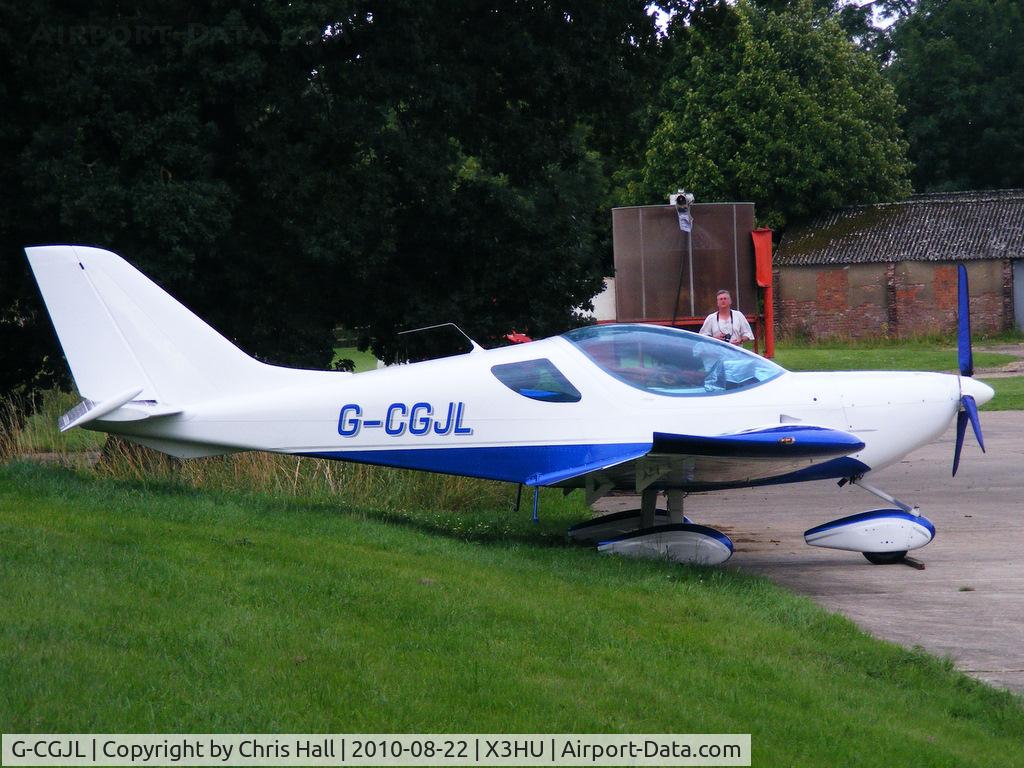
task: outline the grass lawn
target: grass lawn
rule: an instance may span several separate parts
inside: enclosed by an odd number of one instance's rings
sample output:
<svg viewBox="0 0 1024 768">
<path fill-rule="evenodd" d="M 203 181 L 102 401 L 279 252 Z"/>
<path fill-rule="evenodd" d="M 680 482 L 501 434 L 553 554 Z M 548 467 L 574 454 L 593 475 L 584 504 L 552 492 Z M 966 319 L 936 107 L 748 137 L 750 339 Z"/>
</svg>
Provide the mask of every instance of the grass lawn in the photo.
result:
<svg viewBox="0 0 1024 768">
<path fill-rule="evenodd" d="M 1024 376 L 981 379 L 995 389 L 996 395 L 992 400 L 980 409 L 987 411 L 1018 410 L 1024 410 Z"/>
<path fill-rule="evenodd" d="M 602 557 L 590 550 L 556 546 L 546 532 L 562 528 L 580 512 L 570 504 L 552 509 L 538 533 L 497 539 L 419 520 L 389 521 L 378 511 L 262 495 L 187 491 L 165 483 L 142 484 L 87 477 L 64 470 L 17 463 L 0 468 L 0 721 L 6 731 L 67 732 L 751 732 L 755 765 L 864 765 L 971 766 L 1024 764 L 1024 707 L 1020 699 L 967 678 L 943 661 L 872 639 L 849 622 L 761 579 L 732 572 Z M 505 525 L 509 512 L 480 513 L 482 527 Z"/>
<path fill-rule="evenodd" d="M 802 344 L 777 344 L 775 362 L 790 370 L 799 371 L 880 370 L 898 370 L 954 372 L 958 366 L 956 349 L 931 342 L 908 341 L 897 344 L 890 342 L 872 344 L 862 343 L 800 345 Z M 1019 359 L 1012 355 L 974 349 L 975 368 L 1001 366 Z"/>
<path fill-rule="evenodd" d="M 371 352 L 367 351 L 360 351 L 355 347 L 337 347 L 335 350 L 335 361 L 342 359 L 351 359 L 355 365 L 355 372 L 359 372 L 376 369 L 377 365 L 377 360 Z"/>
<path fill-rule="evenodd" d="M 791 371 L 899 370 L 954 372 L 957 364 L 955 348 L 931 341 L 883 342 L 864 342 L 840 344 L 816 344 L 782 343 L 777 346 L 775 361 Z M 1024 376 L 981 378 L 996 390 L 996 396 L 981 409 L 990 411 L 1001 410 L 1024 410 Z M 976 349 L 974 353 L 975 368 L 998 367 L 1019 359 L 1012 355 Z"/>
</svg>

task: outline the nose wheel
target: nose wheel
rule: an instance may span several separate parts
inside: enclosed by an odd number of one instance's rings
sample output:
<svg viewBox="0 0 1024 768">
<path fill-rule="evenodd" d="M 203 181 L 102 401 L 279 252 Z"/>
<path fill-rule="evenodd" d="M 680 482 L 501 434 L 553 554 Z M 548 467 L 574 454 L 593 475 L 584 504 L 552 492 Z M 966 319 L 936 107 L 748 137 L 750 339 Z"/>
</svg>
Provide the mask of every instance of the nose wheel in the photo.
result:
<svg viewBox="0 0 1024 768">
<path fill-rule="evenodd" d="M 872 510 L 834 520 L 805 531 L 805 542 L 812 546 L 859 552 L 873 565 L 884 565 L 907 562 L 908 551 L 923 547 L 933 540 L 935 533 L 934 525 L 928 519 L 921 515 L 919 510 L 864 482 L 860 476 L 839 482 L 841 486 L 849 482 L 896 506 Z"/>
<path fill-rule="evenodd" d="M 903 562 L 907 554 L 907 550 L 902 551 L 884 552 L 863 552 L 864 557 L 871 563 L 875 565 L 880 565 L 895 564 Z"/>
</svg>

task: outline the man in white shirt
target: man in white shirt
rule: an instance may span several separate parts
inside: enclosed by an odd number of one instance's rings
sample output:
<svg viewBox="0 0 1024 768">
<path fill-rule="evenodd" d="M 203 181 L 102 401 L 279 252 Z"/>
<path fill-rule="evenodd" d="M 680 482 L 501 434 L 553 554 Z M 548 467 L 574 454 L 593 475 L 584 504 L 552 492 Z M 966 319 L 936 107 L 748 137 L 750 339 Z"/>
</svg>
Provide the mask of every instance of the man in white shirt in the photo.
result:
<svg viewBox="0 0 1024 768">
<path fill-rule="evenodd" d="M 754 337 L 750 326 L 744 315 L 740 311 L 731 309 L 731 294 L 726 290 L 719 290 L 716 296 L 717 311 L 707 316 L 700 331 L 701 334 L 709 336 L 738 345 L 745 341 L 752 341 Z"/>
</svg>

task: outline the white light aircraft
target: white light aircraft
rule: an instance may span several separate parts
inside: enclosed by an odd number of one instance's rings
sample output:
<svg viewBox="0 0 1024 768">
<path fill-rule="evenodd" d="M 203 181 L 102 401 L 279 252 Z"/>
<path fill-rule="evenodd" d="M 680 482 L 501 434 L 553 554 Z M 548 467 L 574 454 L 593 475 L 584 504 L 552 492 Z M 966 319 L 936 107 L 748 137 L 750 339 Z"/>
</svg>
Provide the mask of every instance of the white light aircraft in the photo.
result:
<svg viewBox="0 0 1024 768">
<path fill-rule="evenodd" d="M 966 271 L 960 266 L 960 375 L 912 372 L 794 373 L 739 347 L 681 330 L 644 325 L 592 325 L 544 340 L 439 359 L 354 374 L 275 367 L 249 357 L 116 254 L 95 248 L 57 244 L 25 249 L 83 401 L 61 418 L 61 430 L 78 427 L 109 432 L 183 459 L 257 450 L 493 479 L 530 486 L 584 489 L 589 504 L 615 489 L 640 493 L 641 509 L 598 517 L 570 529 L 569 536 L 609 552 L 705 563 L 720 563 L 732 555 L 732 542 L 722 533 L 684 518 L 682 501 L 687 493 L 825 479 L 858 485 L 885 501 L 887 506 L 818 525 L 804 534 L 808 544 L 863 553 L 874 564 L 896 562 L 933 539 L 934 527 L 919 511 L 865 482 L 868 476 L 941 435 L 956 418 L 955 474 L 968 421 L 984 451 L 976 407 L 992 398 L 994 390 L 972 378 Z M 668 510 L 656 509 L 663 491 Z"/>
</svg>

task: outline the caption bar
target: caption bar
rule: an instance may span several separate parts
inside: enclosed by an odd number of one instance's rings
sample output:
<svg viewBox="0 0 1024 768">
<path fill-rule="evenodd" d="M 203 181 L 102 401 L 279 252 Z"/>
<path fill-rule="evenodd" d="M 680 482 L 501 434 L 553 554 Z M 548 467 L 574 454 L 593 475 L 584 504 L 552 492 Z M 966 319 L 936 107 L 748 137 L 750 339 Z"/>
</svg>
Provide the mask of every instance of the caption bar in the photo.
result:
<svg viewBox="0 0 1024 768">
<path fill-rule="evenodd" d="M 4 766 L 449 766 L 595 766 L 623 765 L 650 766 L 751 766 L 751 734 L 286 734 L 3 734 L 0 764 Z"/>
</svg>

